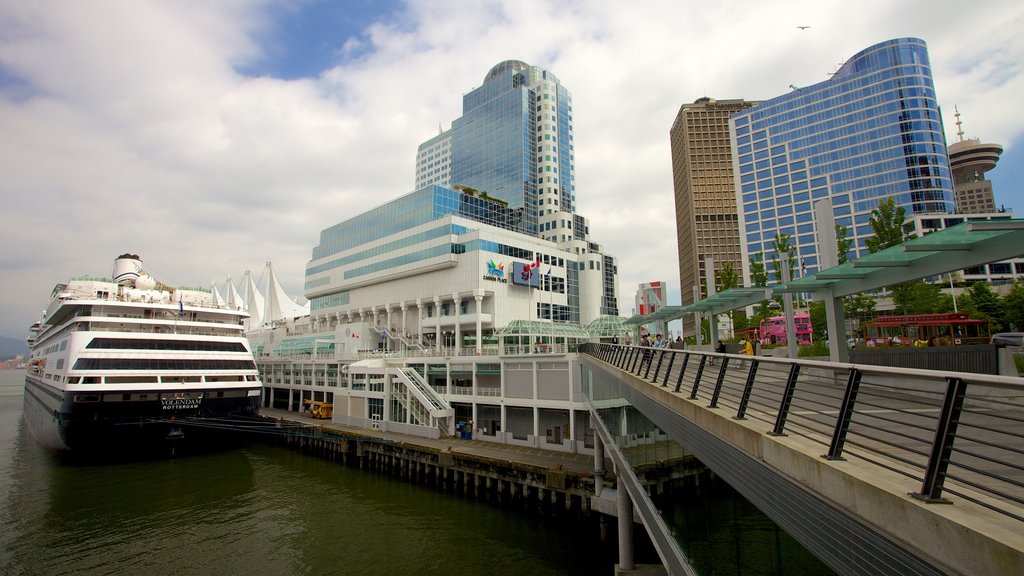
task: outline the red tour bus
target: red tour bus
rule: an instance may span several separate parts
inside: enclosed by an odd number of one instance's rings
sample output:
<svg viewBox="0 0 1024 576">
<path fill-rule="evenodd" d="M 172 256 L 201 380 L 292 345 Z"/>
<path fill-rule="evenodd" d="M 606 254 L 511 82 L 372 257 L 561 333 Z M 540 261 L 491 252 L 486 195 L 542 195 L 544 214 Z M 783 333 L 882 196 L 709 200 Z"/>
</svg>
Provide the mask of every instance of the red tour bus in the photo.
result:
<svg viewBox="0 0 1024 576">
<path fill-rule="evenodd" d="M 785 321 L 785 316 L 776 316 L 761 320 L 759 330 L 759 339 L 762 345 L 787 344 Z M 812 341 L 812 328 L 810 318 L 808 314 L 794 314 L 794 322 L 795 336 L 798 344 L 803 345 L 810 345 Z"/>
<path fill-rule="evenodd" d="M 901 345 L 913 345 L 915 341 L 927 341 L 941 345 L 981 344 L 990 342 L 989 320 L 971 319 L 967 313 L 939 313 L 932 314 L 880 316 L 864 325 L 865 344 L 869 341 L 876 345 L 891 345 L 898 336 Z"/>
</svg>

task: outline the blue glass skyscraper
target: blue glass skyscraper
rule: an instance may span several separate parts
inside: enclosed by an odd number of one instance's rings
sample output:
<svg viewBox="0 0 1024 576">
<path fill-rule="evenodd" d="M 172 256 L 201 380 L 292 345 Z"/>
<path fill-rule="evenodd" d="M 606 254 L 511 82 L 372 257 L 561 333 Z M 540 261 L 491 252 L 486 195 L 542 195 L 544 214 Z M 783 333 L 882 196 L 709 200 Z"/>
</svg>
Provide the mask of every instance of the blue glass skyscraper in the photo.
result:
<svg viewBox="0 0 1024 576">
<path fill-rule="evenodd" d="M 485 76 L 483 84 L 463 95 L 463 115 L 453 121 L 452 128 L 419 146 L 416 186 L 432 184 L 472 188 L 507 203 L 511 208 L 523 211 L 521 232 L 557 242 L 586 238 L 585 221 L 575 215 L 575 199 L 571 96 L 555 75 L 545 69 L 516 60 L 506 60 L 492 67 Z"/>
<path fill-rule="evenodd" d="M 874 234 L 868 220 L 880 201 L 891 197 L 910 214 L 953 212 L 954 196 L 945 139 L 925 42 L 918 39 L 906 38 L 887 41 L 867 48 L 849 59 L 828 81 L 805 87 L 793 87 L 793 91 L 732 115 L 730 125 L 745 276 L 749 277 L 749 259 L 756 254 L 765 254 L 769 267 L 776 233 L 789 234 L 807 274 L 819 270 L 812 204 L 821 198 L 831 198 L 836 223 L 847 227 L 854 257 L 866 252 L 866 240 Z"/>
</svg>

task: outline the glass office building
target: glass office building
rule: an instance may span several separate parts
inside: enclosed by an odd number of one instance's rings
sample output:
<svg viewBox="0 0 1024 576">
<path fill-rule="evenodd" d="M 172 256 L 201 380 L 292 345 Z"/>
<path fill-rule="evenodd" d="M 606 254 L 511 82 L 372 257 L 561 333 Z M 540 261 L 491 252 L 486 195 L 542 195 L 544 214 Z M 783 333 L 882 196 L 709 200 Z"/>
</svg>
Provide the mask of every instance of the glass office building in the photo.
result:
<svg viewBox="0 0 1024 576">
<path fill-rule="evenodd" d="M 805 87 L 792 86 L 793 91 L 730 116 L 730 126 L 745 278 L 749 280 L 750 258 L 763 253 L 772 283 L 777 279 L 771 270 L 772 242 L 778 232 L 788 234 L 806 274 L 819 270 L 813 204 L 823 198 L 831 198 L 835 223 L 845 226 L 853 242 L 851 258 L 866 253 L 866 240 L 874 234 L 868 220 L 880 201 L 892 197 L 909 215 L 952 212 L 955 204 L 945 139 L 925 42 L 908 38 L 887 41 L 867 48 L 849 59 L 828 81 Z"/>
<path fill-rule="evenodd" d="M 453 121 L 450 129 L 420 145 L 417 157 L 417 186 L 435 183 L 453 188 L 466 187 L 486 194 L 523 210 L 522 232 L 556 242 L 585 238 L 586 232 L 578 227 L 575 213 L 574 158 L 572 128 L 572 103 L 570 93 L 550 71 L 515 60 L 506 60 L 489 69 L 482 85 L 463 95 L 463 115 Z"/>
</svg>

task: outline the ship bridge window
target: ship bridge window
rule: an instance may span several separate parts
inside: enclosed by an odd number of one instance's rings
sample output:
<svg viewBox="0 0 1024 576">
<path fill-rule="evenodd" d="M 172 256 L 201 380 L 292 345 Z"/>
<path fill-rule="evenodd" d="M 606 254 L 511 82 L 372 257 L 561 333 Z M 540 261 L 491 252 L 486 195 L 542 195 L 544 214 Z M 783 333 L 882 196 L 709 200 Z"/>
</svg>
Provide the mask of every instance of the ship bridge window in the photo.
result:
<svg viewBox="0 0 1024 576">
<path fill-rule="evenodd" d="M 148 350 L 195 351 L 224 352 L 243 352 L 247 351 L 242 343 L 237 341 L 196 341 L 190 340 L 156 339 L 108 338 L 95 338 L 87 344 L 87 349 L 115 349 Z"/>
<path fill-rule="evenodd" d="M 104 379 L 106 384 L 153 383 L 158 383 L 158 378 L 155 376 L 108 376 Z"/>
<path fill-rule="evenodd" d="M 217 370 L 257 370 L 254 360 L 190 359 L 161 359 L 139 358 L 80 358 L 75 363 L 74 370 L 187 370 L 194 371 Z"/>
</svg>

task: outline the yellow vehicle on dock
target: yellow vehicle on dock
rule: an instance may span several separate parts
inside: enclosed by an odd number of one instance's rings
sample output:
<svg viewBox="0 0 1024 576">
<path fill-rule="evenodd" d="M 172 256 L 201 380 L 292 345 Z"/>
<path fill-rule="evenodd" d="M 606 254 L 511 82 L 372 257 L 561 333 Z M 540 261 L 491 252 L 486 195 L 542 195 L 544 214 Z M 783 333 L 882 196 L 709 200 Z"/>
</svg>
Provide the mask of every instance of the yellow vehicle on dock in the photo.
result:
<svg viewBox="0 0 1024 576">
<path fill-rule="evenodd" d="M 330 403 L 306 399 L 304 402 L 305 411 L 314 419 L 331 419 L 333 414 L 333 405 Z"/>
</svg>

